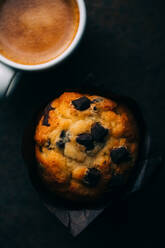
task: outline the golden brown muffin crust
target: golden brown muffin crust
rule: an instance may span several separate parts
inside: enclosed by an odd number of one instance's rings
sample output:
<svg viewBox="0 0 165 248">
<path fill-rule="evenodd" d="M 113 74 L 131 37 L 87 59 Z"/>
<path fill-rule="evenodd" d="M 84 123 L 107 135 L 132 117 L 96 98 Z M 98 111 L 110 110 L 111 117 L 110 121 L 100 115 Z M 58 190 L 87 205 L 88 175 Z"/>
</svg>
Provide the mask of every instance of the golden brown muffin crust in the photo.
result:
<svg viewBox="0 0 165 248">
<path fill-rule="evenodd" d="M 137 157 L 138 149 L 138 131 L 134 117 L 127 107 L 109 99 L 94 95 L 81 94 L 73 92 L 64 92 L 61 96 L 50 103 L 45 110 L 37 126 L 35 135 L 36 149 L 36 156 L 40 169 L 40 174 L 43 181 L 50 190 L 55 192 L 64 198 L 76 201 L 91 201 L 100 197 L 104 192 L 108 191 L 113 179 L 120 175 L 126 180 L 128 172 L 133 168 Z"/>
</svg>

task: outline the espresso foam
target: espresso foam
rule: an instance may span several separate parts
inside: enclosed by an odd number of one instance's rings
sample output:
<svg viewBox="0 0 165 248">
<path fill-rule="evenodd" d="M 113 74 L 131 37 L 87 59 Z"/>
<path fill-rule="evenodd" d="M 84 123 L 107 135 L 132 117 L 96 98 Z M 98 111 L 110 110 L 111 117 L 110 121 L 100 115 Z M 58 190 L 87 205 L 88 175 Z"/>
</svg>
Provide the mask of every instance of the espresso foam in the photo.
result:
<svg viewBox="0 0 165 248">
<path fill-rule="evenodd" d="M 4 56 L 11 60 L 21 64 L 32 65 L 44 63 L 55 58 L 65 51 L 66 48 L 70 45 L 74 38 L 78 28 L 79 22 L 79 13 L 77 4 L 75 0 L 0 0 L 0 53 Z"/>
</svg>

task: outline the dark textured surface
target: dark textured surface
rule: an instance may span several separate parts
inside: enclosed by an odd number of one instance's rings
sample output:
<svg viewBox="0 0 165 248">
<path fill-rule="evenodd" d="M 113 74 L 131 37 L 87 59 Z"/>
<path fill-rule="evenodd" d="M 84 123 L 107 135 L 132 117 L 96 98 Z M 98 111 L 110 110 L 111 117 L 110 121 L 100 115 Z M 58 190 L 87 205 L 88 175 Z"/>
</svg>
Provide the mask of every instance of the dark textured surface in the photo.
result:
<svg viewBox="0 0 165 248">
<path fill-rule="evenodd" d="M 51 71 L 39 73 L 23 75 L 20 83 L 9 101 L 0 106 L 0 235 L 0 248 L 17 248 L 73 247 L 101 247 L 105 246 L 114 247 L 163 247 L 165 243 L 163 235 L 165 230 L 161 225 L 165 220 L 164 210 L 165 206 L 164 191 L 165 185 L 164 181 L 165 171 L 163 170 L 149 188 L 138 194 L 128 201 L 118 205 L 113 209 L 108 210 L 78 237 L 74 239 L 66 232 L 64 228 L 46 209 L 30 184 L 21 154 L 21 141 L 24 128 L 40 104 L 49 100 L 59 88 L 88 84 L 92 80 L 97 86 L 101 82 L 102 86 L 129 96 L 138 101 L 143 110 L 153 141 L 152 154 L 164 153 L 164 142 L 165 138 L 164 125 L 165 99 L 164 101 L 165 83 L 165 30 L 164 1 L 160 0 L 87 0 L 88 22 L 85 36 L 78 50 L 68 61 Z"/>
</svg>

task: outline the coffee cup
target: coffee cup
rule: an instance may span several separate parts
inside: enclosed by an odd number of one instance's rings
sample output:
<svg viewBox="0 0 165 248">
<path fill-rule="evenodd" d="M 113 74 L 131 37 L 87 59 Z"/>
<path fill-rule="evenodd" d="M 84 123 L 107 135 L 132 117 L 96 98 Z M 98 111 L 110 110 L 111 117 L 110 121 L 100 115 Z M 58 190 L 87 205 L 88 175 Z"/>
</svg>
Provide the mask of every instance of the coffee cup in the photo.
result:
<svg viewBox="0 0 165 248">
<path fill-rule="evenodd" d="M 38 71 L 48 69 L 59 64 L 67 58 L 75 49 L 78 45 L 81 39 L 84 32 L 86 21 L 86 10 L 84 0 L 74 0 L 77 5 L 78 10 L 79 14 L 79 20 L 77 28 L 75 35 L 69 45 L 57 56 L 56 57 L 45 62 L 33 64 L 27 63 L 20 63 L 19 61 L 15 61 L 6 56 L 0 51 L 0 100 L 7 98 L 12 92 L 14 88 L 19 81 L 22 72 L 27 71 L 31 72 L 34 71 Z M 47 19 L 46 20 L 48 23 Z"/>
</svg>

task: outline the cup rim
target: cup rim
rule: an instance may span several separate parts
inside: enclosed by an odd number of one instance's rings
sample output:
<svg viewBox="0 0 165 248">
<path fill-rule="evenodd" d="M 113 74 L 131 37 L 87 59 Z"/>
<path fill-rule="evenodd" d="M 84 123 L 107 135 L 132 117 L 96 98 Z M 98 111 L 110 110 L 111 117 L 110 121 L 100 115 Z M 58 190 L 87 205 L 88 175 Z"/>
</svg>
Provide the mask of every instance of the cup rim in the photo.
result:
<svg viewBox="0 0 165 248">
<path fill-rule="evenodd" d="M 47 69 L 52 67 L 58 64 L 68 57 L 75 49 L 79 43 L 81 39 L 85 29 L 86 23 L 86 9 L 84 0 L 76 0 L 76 2 L 77 2 L 80 14 L 80 19 L 78 29 L 76 34 L 72 42 L 66 50 L 60 55 L 50 61 L 47 62 L 42 64 L 32 65 L 28 65 L 20 64 L 16 62 L 10 60 L 0 54 L 0 62 L 1 62 L 7 65 L 16 69 L 27 71 L 34 71 Z"/>
</svg>

